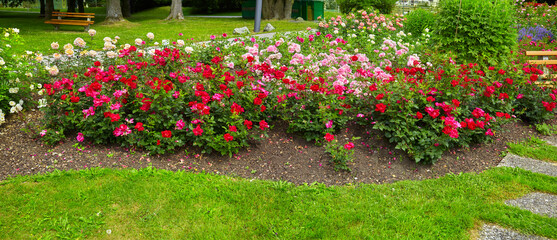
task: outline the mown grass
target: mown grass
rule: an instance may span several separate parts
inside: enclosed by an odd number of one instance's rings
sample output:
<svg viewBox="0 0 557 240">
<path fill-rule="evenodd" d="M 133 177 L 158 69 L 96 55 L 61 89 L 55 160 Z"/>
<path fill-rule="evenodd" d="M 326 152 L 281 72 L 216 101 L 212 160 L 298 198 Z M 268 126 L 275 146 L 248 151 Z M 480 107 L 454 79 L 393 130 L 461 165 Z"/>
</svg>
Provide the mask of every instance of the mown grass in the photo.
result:
<svg viewBox="0 0 557 240">
<path fill-rule="evenodd" d="M 525 141 L 517 143 L 508 143 L 509 151 L 517 155 L 541 160 L 553 162 L 557 162 L 557 147 L 550 145 L 544 141 L 540 139 L 535 137 L 531 137 L 531 138 Z"/>
<path fill-rule="evenodd" d="M 504 204 L 504 200 L 515 198 L 532 191 L 557 193 L 557 178 L 533 173 L 518 169 L 504 168 L 491 169 L 481 174 L 448 175 L 439 179 L 423 181 L 404 181 L 386 185 L 326 186 L 319 184 L 304 186 L 294 186 L 290 183 L 242 179 L 214 175 L 177 172 L 149 168 L 141 170 L 90 169 L 14 178 L 0 183 L 0 238 L 9 239 L 52 238 L 50 237 L 105 239 L 110 231 L 110 237 L 121 239 L 303 239 L 311 238 L 326 239 L 467 239 L 472 228 L 482 222 L 491 222 L 523 232 L 557 238 L 557 219 L 544 217 Z"/>
<path fill-rule="evenodd" d="M 204 41 L 209 40 L 210 35 L 219 35 L 226 33 L 231 36 L 234 29 L 245 26 L 252 30 L 254 24 L 253 20 L 238 18 L 211 18 L 189 17 L 182 21 L 164 21 L 169 12 L 169 7 L 160 7 L 133 14 L 127 21 L 112 25 L 103 24 L 104 17 L 96 17 L 95 23 L 91 28 L 96 30 L 97 34 L 94 41 L 102 42 L 102 38 L 120 36 L 120 43 L 133 43 L 136 38 L 147 39 L 146 34 L 152 31 L 155 35 L 155 41 L 161 41 L 166 38 L 171 41 L 193 39 L 197 41 Z M 1 12 L 0 27 L 20 28 L 20 34 L 25 41 L 26 45 L 17 51 L 42 51 L 47 53 L 51 42 L 57 42 L 61 44 L 71 43 L 79 36 L 87 41 L 91 40 L 88 34 L 83 31 L 83 27 L 75 26 L 61 26 L 57 32 L 51 24 L 44 24 L 44 20 L 38 17 L 38 13 Z M 275 27 L 277 32 L 294 31 L 304 30 L 308 27 L 317 28 L 317 22 L 296 22 L 285 20 L 268 20 L 262 22 L 262 28 L 269 22 Z M 180 32 L 184 36 L 179 36 Z"/>
</svg>

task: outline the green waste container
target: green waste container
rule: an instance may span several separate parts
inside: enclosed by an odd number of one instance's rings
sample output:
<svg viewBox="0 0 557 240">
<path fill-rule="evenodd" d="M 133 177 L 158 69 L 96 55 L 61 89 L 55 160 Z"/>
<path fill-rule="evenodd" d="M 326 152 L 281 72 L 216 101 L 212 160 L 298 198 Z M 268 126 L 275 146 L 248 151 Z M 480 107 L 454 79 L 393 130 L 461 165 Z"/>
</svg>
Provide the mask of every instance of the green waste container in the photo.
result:
<svg viewBox="0 0 557 240">
<path fill-rule="evenodd" d="M 256 1 L 254 0 L 246 0 L 241 3 L 242 14 L 242 18 L 247 19 L 254 19 L 255 17 L 255 9 Z"/>
<path fill-rule="evenodd" d="M 292 7 L 291 18 L 295 19 L 299 17 L 301 17 L 301 10 L 302 12 L 301 6 L 301 2 L 299 0 L 295 0 Z"/>
<path fill-rule="evenodd" d="M 308 21 L 318 20 L 318 17 L 324 18 L 324 0 L 295 0 L 300 2 L 300 8 L 301 12 L 300 16 L 304 19 Z"/>
</svg>

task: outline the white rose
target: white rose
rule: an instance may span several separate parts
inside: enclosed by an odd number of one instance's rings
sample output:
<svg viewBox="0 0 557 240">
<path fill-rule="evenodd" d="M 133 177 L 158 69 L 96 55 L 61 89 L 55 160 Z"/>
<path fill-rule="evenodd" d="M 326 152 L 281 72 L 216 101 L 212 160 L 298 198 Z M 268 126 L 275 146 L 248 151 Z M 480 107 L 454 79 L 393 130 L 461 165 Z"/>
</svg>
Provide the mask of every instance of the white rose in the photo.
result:
<svg viewBox="0 0 557 240">
<path fill-rule="evenodd" d="M 146 35 L 148 39 L 153 40 L 154 38 L 154 34 L 152 32 L 148 32 L 150 33 L 146 33 L 148 34 Z"/>
<path fill-rule="evenodd" d="M 191 54 L 193 52 L 193 48 L 189 46 L 185 48 L 185 52 L 189 54 Z"/>
<path fill-rule="evenodd" d="M 9 104 L 10 106 L 14 106 L 17 104 L 13 101 L 10 101 Z"/>
<path fill-rule="evenodd" d="M 141 46 L 143 44 L 143 40 L 139 38 L 135 39 L 135 44 L 139 46 Z"/>
<path fill-rule="evenodd" d="M 4 35 L 6 38 L 9 37 L 10 34 L 9 33 L 5 33 Z"/>
<path fill-rule="evenodd" d="M 92 37 L 94 37 L 96 34 L 96 30 L 92 29 L 91 28 L 88 32 L 88 34 Z"/>
<path fill-rule="evenodd" d="M 185 44 L 183 40 L 177 40 L 177 46 L 179 47 L 183 47 Z"/>
<path fill-rule="evenodd" d="M 52 42 L 51 44 L 51 48 L 56 50 L 57 48 L 58 50 L 59 46 L 58 42 Z"/>
<path fill-rule="evenodd" d="M 30 90 L 34 90 L 34 85 L 32 84 L 30 84 L 29 88 L 30 86 Z"/>
<path fill-rule="evenodd" d="M 103 40 L 105 42 L 110 42 L 113 40 L 109 37 L 104 37 Z"/>
<path fill-rule="evenodd" d="M 21 31 L 17 28 L 12 28 L 12 29 L 15 33 L 19 33 Z"/>
<path fill-rule="evenodd" d="M 107 53 L 106 51 L 106 56 L 109 58 L 114 58 L 118 55 L 116 53 L 112 51 L 108 51 Z"/>
<path fill-rule="evenodd" d="M 70 49 L 74 49 L 74 48 L 72 44 L 68 43 L 69 44 L 65 44 L 63 48 L 64 48 L 64 50 Z"/>
<path fill-rule="evenodd" d="M 38 83 L 40 84 L 37 84 L 37 88 L 40 89 L 42 88 L 42 84 Z"/>
</svg>

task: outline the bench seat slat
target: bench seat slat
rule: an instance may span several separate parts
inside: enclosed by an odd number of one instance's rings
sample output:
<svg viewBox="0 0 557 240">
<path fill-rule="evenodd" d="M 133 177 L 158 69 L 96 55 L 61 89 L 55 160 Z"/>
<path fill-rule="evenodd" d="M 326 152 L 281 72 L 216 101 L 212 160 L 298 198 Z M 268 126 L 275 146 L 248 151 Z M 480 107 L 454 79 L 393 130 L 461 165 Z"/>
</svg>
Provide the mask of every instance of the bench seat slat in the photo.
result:
<svg viewBox="0 0 557 240">
<path fill-rule="evenodd" d="M 80 18 L 94 18 L 94 16 L 90 15 L 72 15 L 60 14 L 54 15 L 53 13 L 52 17 L 54 18 L 63 17 Z"/>
<path fill-rule="evenodd" d="M 526 54 L 528 56 L 557 56 L 557 51 L 527 51 Z"/>
<path fill-rule="evenodd" d="M 55 21 L 51 22 L 44 22 L 48 24 L 61 25 L 66 25 L 83 26 L 87 26 L 92 24 L 92 22 L 74 22 L 58 21 Z"/>
<path fill-rule="evenodd" d="M 533 64 L 557 64 L 557 60 L 528 60 L 528 63 Z"/>
<path fill-rule="evenodd" d="M 45 21 L 45 23 L 49 23 L 50 24 L 54 23 L 58 24 L 73 23 L 93 24 L 94 24 L 94 21 L 81 20 L 77 20 L 61 19 L 52 19 L 50 20 Z"/>
</svg>

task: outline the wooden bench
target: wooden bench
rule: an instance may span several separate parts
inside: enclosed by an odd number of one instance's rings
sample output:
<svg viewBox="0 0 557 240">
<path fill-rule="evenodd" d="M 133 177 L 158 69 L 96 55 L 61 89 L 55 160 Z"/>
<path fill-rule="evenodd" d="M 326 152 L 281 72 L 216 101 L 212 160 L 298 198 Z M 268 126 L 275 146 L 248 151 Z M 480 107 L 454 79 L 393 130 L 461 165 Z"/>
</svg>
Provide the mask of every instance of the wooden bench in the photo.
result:
<svg viewBox="0 0 557 240">
<path fill-rule="evenodd" d="M 557 56 L 557 51 L 526 51 L 526 55 L 529 56 L 537 56 L 538 59 L 534 60 L 528 60 L 528 63 L 532 64 L 543 65 L 557 65 L 557 59 L 554 58 L 550 59 L 551 56 Z M 555 87 L 554 83 L 556 82 L 553 80 L 557 78 L 557 74 L 550 74 L 548 68 L 544 66 L 543 70 L 544 74 L 540 76 L 540 78 L 546 80 L 544 81 L 537 81 L 536 84 L 542 86 L 553 88 Z"/>
<path fill-rule="evenodd" d="M 59 25 L 66 25 L 83 26 L 86 32 L 88 31 L 90 25 L 94 24 L 94 13 L 84 13 L 64 12 L 52 12 L 52 19 L 44 21 L 48 24 L 53 24 L 56 30 L 59 30 Z"/>
</svg>

